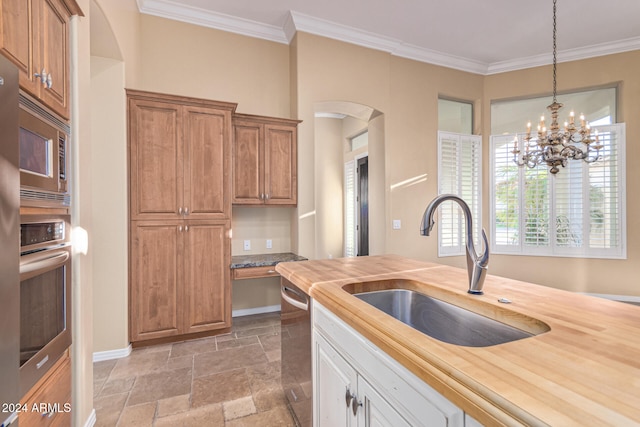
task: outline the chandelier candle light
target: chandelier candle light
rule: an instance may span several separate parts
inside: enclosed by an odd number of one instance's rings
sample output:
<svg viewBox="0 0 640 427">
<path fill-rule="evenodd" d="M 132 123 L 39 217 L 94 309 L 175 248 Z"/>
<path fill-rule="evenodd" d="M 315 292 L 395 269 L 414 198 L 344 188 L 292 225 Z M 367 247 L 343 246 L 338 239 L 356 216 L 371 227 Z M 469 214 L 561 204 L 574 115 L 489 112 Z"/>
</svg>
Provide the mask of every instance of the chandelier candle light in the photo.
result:
<svg viewBox="0 0 640 427">
<path fill-rule="evenodd" d="M 557 68 L 556 41 L 556 0 L 553 0 L 553 102 L 547 108 L 551 113 L 551 122 L 549 130 L 545 124 L 545 117 L 542 116 L 538 125 L 537 140 L 531 136 L 531 121 L 527 125 L 527 131 L 524 139 L 525 151 L 523 155 L 518 147 L 518 137 L 514 138 L 513 161 L 519 166 L 526 165 L 531 168 L 544 163 L 550 167 L 550 173 L 554 175 L 559 171 L 558 166 L 566 167 L 568 159 L 583 160 L 587 163 L 592 163 L 600 159 L 599 151 L 603 148 L 598 138 L 597 129 L 594 133 L 594 139 L 591 135 L 591 129 L 584 116 L 580 115 L 580 128 L 575 127 L 575 115 L 573 111 L 569 114 L 569 122 L 564 122 L 564 130 L 560 130 L 557 119 L 558 111 L 562 108 L 563 104 L 557 102 L 556 96 Z M 577 143 L 583 144 L 584 148 L 578 148 Z"/>
</svg>

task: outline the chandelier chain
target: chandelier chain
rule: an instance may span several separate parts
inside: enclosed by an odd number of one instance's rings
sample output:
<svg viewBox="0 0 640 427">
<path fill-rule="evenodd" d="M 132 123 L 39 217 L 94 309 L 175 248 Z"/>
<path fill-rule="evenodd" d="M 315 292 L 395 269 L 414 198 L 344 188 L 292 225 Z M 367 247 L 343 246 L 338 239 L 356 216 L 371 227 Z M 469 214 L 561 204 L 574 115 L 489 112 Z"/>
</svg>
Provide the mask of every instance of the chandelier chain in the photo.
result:
<svg viewBox="0 0 640 427">
<path fill-rule="evenodd" d="M 557 0 L 553 0 L 553 103 L 547 107 L 551 114 L 551 121 L 547 126 L 543 115 L 538 126 L 537 138 L 531 135 L 531 121 L 527 125 L 527 131 L 524 140 L 524 154 L 520 149 L 517 135 L 514 139 L 512 152 L 514 156 L 513 161 L 519 166 L 526 166 L 533 168 L 544 163 L 550 167 L 549 172 L 554 175 L 559 172 L 559 167 L 566 167 L 569 160 L 582 160 L 587 163 L 593 163 L 600 159 L 600 151 L 603 147 L 598 138 L 597 129 L 594 138 L 591 137 L 591 129 L 584 115 L 580 115 L 580 125 L 579 129 L 574 123 L 575 119 L 574 112 L 570 113 L 569 121 L 564 123 L 564 131 L 558 123 L 558 112 L 564 106 L 557 102 Z"/>
<path fill-rule="evenodd" d="M 557 41 L 556 36 L 557 29 L 556 20 L 556 4 L 557 0 L 554 0 L 553 3 L 553 102 L 556 103 L 557 101 L 557 74 L 556 70 L 557 66 L 556 41 Z"/>
</svg>

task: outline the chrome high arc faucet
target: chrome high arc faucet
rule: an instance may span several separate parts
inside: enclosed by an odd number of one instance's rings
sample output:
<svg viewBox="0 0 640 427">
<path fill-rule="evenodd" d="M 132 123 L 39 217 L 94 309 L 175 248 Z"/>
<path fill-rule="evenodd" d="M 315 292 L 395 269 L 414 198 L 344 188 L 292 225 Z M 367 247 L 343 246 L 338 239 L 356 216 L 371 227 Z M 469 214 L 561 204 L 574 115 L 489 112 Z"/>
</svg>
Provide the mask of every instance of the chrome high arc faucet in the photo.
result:
<svg viewBox="0 0 640 427">
<path fill-rule="evenodd" d="M 434 217 L 434 213 L 438 206 L 442 203 L 450 200 L 458 203 L 462 209 L 465 217 L 466 233 L 466 251 L 467 265 L 469 280 L 469 286 L 468 293 L 479 295 L 483 293 L 482 289 L 489 259 L 488 242 L 484 228 L 482 232 L 484 251 L 481 255 L 477 253 L 473 242 L 472 229 L 472 217 L 470 209 L 465 201 L 456 195 L 450 194 L 442 194 L 432 200 L 424 212 L 419 233 L 423 236 L 429 236 L 432 229 L 435 223 Z"/>
</svg>

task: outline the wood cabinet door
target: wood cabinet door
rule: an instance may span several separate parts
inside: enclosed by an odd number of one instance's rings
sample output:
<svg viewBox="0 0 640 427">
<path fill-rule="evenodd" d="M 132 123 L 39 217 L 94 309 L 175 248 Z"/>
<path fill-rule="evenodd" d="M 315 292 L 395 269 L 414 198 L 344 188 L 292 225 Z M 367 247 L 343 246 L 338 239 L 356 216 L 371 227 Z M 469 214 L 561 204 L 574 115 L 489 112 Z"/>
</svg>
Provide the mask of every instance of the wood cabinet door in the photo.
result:
<svg viewBox="0 0 640 427">
<path fill-rule="evenodd" d="M 357 373 L 349 363 L 328 343 L 316 332 L 314 336 L 315 355 L 314 390 L 313 394 L 314 404 L 314 420 L 313 425 L 321 427 L 345 427 L 356 426 L 356 418 L 352 411 L 353 396 L 360 398 L 357 394 Z"/>
<path fill-rule="evenodd" d="M 39 43 L 32 43 L 34 31 L 34 21 L 39 14 L 34 14 L 32 7 L 35 5 L 32 0 L 1 0 L 0 15 L 0 51 L 18 67 L 19 73 L 20 86 L 29 92 L 36 95 L 39 90 L 39 79 L 37 82 L 34 76 L 34 68 L 33 59 L 39 55 Z"/>
<path fill-rule="evenodd" d="M 176 104 L 136 99 L 129 99 L 129 151 L 130 173 L 130 208 L 132 220 L 157 219 L 182 219 L 185 206 L 183 184 L 184 167 L 181 128 L 181 108 Z"/>
<path fill-rule="evenodd" d="M 230 196 L 231 184 L 230 178 L 231 172 L 231 113 L 227 111 L 190 106 L 185 106 L 183 112 L 184 172 L 184 193 L 185 217 L 191 219 L 205 218 L 210 219 L 228 219 L 231 215 L 231 200 Z"/>
<path fill-rule="evenodd" d="M 35 386 L 21 399 L 20 404 L 28 409 L 19 413 L 19 421 L 21 426 L 41 427 L 56 426 L 71 426 L 71 412 L 73 408 L 71 404 L 71 361 L 69 355 L 65 353 Z M 34 407 L 39 409 L 34 411 Z"/>
<path fill-rule="evenodd" d="M 58 0 L 41 0 L 35 3 L 40 4 L 39 13 L 39 35 L 40 49 L 38 62 L 34 56 L 34 68 L 39 74 L 44 70 L 50 77 L 52 83 L 46 89 L 43 85 L 40 94 L 40 99 L 64 118 L 69 118 L 69 53 L 68 49 L 69 41 L 69 20 L 70 16 Z"/>
<path fill-rule="evenodd" d="M 264 137 L 264 126 L 256 122 L 236 120 L 234 124 L 233 147 L 233 203 L 240 204 L 258 205 L 263 203 L 263 197 L 264 193 L 262 172 L 263 154 L 263 147 L 261 142 Z"/>
<path fill-rule="evenodd" d="M 130 277 L 130 338 L 131 342 L 172 336 L 181 333 L 182 320 L 179 316 L 183 303 L 181 286 L 183 271 L 182 261 L 184 228 L 183 221 L 163 222 L 139 222 L 132 226 L 131 231 L 132 235 Z"/>
<path fill-rule="evenodd" d="M 264 179 L 265 203 L 269 204 L 286 205 L 293 205 L 297 204 L 297 129 L 293 126 L 271 125 L 265 125 L 264 156 Z"/>
<path fill-rule="evenodd" d="M 185 254 L 184 258 L 185 272 L 183 278 L 184 282 L 182 287 L 184 294 L 184 318 L 185 324 L 183 333 L 195 333 L 231 327 L 231 313 L 230 254 L 229 222 L 185 221 Z"/>
</svg>

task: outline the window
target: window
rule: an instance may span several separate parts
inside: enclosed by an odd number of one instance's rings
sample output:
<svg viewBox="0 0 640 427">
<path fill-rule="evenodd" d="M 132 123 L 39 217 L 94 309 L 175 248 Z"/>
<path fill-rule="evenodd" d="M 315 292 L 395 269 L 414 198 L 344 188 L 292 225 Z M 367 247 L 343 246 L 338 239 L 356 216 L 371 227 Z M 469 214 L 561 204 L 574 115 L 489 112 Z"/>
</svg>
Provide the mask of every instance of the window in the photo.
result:
<svg viewBox="0 0 640 427">
<path fill-rule="evenodd" d="M 366 131 L 350 139 L 350 141 L 351 151 L 355 151 L 368 146 L 368 131 Z"/>
<path fill-rule="evenodd" d="M 601 160 L 590 164 L 577 160 L 569 160 L 568 165 L 555 176 L 549 173 L 547 166 L 538 166 L 534 168 L 518 167 L 513 161 L 514 134 L 491 137 L 491 252 L 507 254 L 604 258 L 626 258 L 625 181 L 625 128 L 624 123 L 591 127 L 598 130 L 600 139 L 604 147 L 601 151 Z M 524 134 L 517 135 L 521 151 Z"/>
<path fill-rule="evenodd" d="M 481 137 L 476 135 L 470 135 L 439 131 L 438 136 L 438 194 L 454 194 L 459 196 L 468 204 L 472 213 L 474 242 L 476 246 L 480 240 L 481 220 Z M 466 242 L 465 220 L 459 206 L 455 203 L 447 202 L 439 207 L 438 233 L 439 245 L 438 256 L 464 255 Z"/>
<path fill-rule="evenodd" d="M 357 252 L 356 243 L 356 164 L 355 160 L 350 160 L 344 164 L 344 197 L 344 213 L 345 217 L 344 222 L 344 257 L 355 257 Z"/>
<path fill-rule="evenodd" d="M 438 101 L 438 130 L 464 134 L 473 134 L 473 108 L 472 103 L 439 98 Z"/>
<path fill-rule="evenodd" d="M 552 103 L 552 96 L 545 97 L 503 101 L 495 101 L 491 103 L 491 135 L 513 134 L 524 130 L 527 122 L 537 123 L 537 119 L 544 113 L 548 116 L 547 106 Z M 564 117 L 568 117 L 572 107 L 578 117 L 582 113 L 588 117 L 591 125 L 596 126 L 616 123 L 616 88 L 599 89 L 559 95 L 558 100 L 566 106 L 560 112 L 561 117 L 560 123 L 564 122 Z"/>
</svg>

